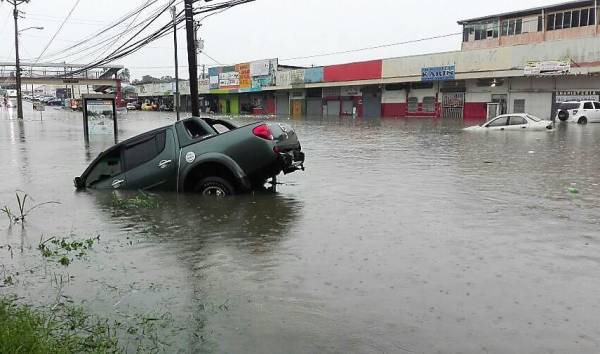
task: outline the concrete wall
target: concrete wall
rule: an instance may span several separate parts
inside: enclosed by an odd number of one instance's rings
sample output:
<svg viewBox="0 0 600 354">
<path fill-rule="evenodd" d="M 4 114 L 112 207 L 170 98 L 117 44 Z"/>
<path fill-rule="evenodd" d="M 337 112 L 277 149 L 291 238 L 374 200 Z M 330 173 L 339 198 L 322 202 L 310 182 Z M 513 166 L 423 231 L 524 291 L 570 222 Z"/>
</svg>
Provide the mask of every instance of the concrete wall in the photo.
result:
<svg viewBox="0 0 600 354">
<path fill-rule="evenodd" d="M 483 77 L 496 75 L 500 77 L 504 76 L 503 71 L 514 71 L 514 76 L 522 76 L 524 66 L 530 61 L 541 61 L 570 59 L 575 63 L 571 71 L 585 73 L 592 71 L 600 73 L 600 67 L 590 68 L 593 64 L 600 65 L 600 37 L 595 37 L 561 41 L 557 41 L 497 48 L 450 52 L 388 59 L 383 60 L 382 78 L 404 78 L 408 81 L 420 81 L 421 69 L 425 67 L 432 67 L 452 65 L 456 64 L 457 79 L 469 78 L 475 76 Z"/>
</svg>

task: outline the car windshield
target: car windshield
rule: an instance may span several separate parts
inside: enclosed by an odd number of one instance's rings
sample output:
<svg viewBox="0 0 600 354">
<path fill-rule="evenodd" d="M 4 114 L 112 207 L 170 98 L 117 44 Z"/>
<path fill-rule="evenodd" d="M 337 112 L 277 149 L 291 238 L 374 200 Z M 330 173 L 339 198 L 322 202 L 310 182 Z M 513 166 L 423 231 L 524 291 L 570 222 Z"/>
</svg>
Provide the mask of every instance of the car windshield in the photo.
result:
<svg viewBox="0 0 600 354">
<path fill-rule="evenodd" d="M 564 110 L 568 110 L 577 109 L 580 107 L 580 103 L 577 103 L 572 102 L 568 103 L 562 103 L 559 107 L 559 109 Z"/>
<path fill-rule="evenodd" d="M 541 120 L 541 119 L 535 116 L 531 115 L 527 115 L 527 117 L 531 120 L 535 121 L 536 122 L 540 122 Z"/>
</svg>

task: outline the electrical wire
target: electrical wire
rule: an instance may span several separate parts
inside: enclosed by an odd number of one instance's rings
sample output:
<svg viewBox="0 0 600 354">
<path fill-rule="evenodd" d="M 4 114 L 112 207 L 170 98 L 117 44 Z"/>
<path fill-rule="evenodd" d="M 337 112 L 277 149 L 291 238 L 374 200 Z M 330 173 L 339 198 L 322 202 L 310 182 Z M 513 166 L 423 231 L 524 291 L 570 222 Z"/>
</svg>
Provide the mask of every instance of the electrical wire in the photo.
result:
<svg viewBox="0 0 600 354">
<path fill-rule="evenodd" d="M 89 42 L 101 36 L 122 24 L 126 20 L 132 16 L 136 13 L 145 10 L 143 4 L 135 8 L 125 14 L 102 29 L 98 32 L 86 37 L 83 39 L 78 41 L 74 44 L 47 55 L 47 57 L 54 57 L 60 55 Z M 157 2 L 159 0 L 153 0 L 150 6 Z"/>
<path fill-rule="evenodd" d="M 316 58 L 336 55 L 353 53 L 370 50 L 385 48 L 402 45 L 422 42 L 431 40 L 440 39 L 451 37 L 459 35 L 462 35 L 462 31 L 457 33 L 452 33 L 448 34 L 429 37 L 406 41 L 387 44 L 354 49 L 348 50 L 331 52 L 311 55 L 280 59 L 278 61 L 288 61 L 304 59 Z"/>
<path fill-rule="evenodd" d="M 75 10 L 79 4 L 81 0 L 76 0 L 75 4 L 73 6 L 61 24 L 58 29 L 52 37 L 41 53 L 35 61 L 34 65 L 38 63 L 40 59 L 49 47 L 53 42 L 54 40 L 58 35 Z"/>
</svg>

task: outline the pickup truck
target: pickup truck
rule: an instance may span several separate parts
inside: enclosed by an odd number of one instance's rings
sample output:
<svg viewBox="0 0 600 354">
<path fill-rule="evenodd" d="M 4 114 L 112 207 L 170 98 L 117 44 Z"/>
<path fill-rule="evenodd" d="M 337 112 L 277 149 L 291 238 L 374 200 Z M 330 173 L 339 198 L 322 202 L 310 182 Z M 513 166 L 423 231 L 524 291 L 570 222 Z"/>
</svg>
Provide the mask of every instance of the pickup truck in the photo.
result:
<svg viewBox="0 0 600 354">
<path fill-rule="evenodd" d="M 222 197 L 264 188 L 267 181 L 272 177 L 275 186 L 277 176 L 282 172 L 288 174 L 303 169 L 305 157 L 295 131 L 288 125 L 270 122 L 259 122 L 239 127 L 226 120 L 192 117 L 140 135 L 119 143 L 99 155 L 80 176 L 73 179 L 76 189 L 114 189 L 159 190 L 199 193 L 203 195 Z"/>
</svg>

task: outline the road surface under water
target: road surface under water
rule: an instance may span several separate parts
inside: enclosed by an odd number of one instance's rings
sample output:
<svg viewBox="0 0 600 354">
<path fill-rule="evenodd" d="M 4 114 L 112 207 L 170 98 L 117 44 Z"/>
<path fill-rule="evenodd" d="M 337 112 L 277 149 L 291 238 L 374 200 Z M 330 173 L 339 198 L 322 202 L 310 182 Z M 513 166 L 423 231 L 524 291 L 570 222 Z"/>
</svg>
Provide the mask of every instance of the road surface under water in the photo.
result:
<svg viewBox="0 0 600 354">
<path fill-rule="evenodd" d="M 106 318 L 130 319 L 143 313 L 168 314 L 171 324 L 163 336 L 165 352 L 291 353 L 600 353 L 600 127 L 559 124 L 555 132 L 498 132 L 483 134 L 462 131 L 463 122 L 424 119 L 367 121 L 328 119 L 284 120 L 295 125 L 307 157 L 306 170 L 282 178 L 278 193 L 240 196 L 224 200 L 204 200 L 195 196 L 158 194 L 159 209 L 118 209 L 113 206 L 111 193 L 75 192 L 72 182 L 98 153 L 112 145 L 111 135 L 93 135 L 88 149 L 82 139 L 81 114 L 49 108 L 42 121 L 28 110 L 26 121 L 13 120 L 7 111 L 0 113 L 0 205 L 16 206 L 14 190 L 24 190 L 38 202 L 58 201 L 62 204 L 43 206 L 31 213 L 24 228 L 0 222 L 0 263 L 10 272 L 21 271 L 14 285 L 0 288 L 2 293 L 16 293 L 34 303 L 53 303 L 57 290 L 55 278 L 59 272 L 69 279 L 62 287 L 65 296 Z M 84 258 L 65 268 L 42 260 L 36 249 L 42 237 L 86 237 L 100 235 L 100 243 Z M 131 112 L 120 119 L 121 139 L 174 121 L 173 114 Z"/>
</svg>

